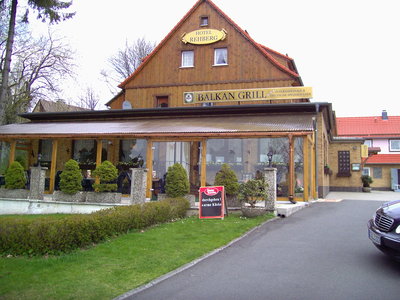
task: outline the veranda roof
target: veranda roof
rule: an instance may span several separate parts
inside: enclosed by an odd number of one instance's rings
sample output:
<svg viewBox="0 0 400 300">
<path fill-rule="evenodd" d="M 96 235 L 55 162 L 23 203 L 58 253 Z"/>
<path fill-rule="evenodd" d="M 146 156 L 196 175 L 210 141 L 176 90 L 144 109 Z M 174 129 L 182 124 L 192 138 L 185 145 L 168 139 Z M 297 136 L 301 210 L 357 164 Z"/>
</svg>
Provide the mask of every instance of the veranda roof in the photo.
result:
<svg viewBox="0 0 400 300">
<path fill-rule="evenodd" d="M 276 115 L 214 116 L 190 117 L 150 118 L 145 119 L 121 120 L 111 119 L 113 120 L 62 121 L 36 122 L 5 125 L 0 127 L 0 139 L 13 138 L 55 138 L 60 137 L 69 138 L 76 137 L 83 138 L 106 137 L 151 136 L 210 136 L 267 135 L 271 133 L 290 133 L 313 132 L 313 122 L 312 115 L 307 114 L 303 115 L 298 115 L 278 114 Z"/>
</svg>

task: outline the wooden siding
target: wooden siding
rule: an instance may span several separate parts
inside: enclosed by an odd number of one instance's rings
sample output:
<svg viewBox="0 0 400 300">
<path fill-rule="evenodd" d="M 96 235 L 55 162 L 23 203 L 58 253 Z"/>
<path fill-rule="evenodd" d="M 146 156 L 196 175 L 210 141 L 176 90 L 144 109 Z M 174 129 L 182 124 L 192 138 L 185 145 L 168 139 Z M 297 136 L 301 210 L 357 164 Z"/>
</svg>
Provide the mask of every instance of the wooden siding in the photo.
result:
<svg viewBox="0 0 400 300">
<path fill-rule="evenodd" d="M 125 86 L 125 99 L 131 102 L 133 108 L 144 108 L 155 107 L 155 96 L 168 96 L 170 107 L 183 106 L 183 92 L 197 91 L 278 87 L 295 86 L 299 81 L 280 69 L 274 64 L 243 34 L 234 27 L 213 8 L 207 2 L 203 2 L 181 25 L 176 31 L 171 33 L 164 44 L 149 60 L 143 69 L 134 76 Z M 216 29 L 220 30 L 224 29 L 228 32 L 226 39 L 213 44 L 203 45 L 184 44 L 181 40 L 181 36 L 185 33 L 204 28 Z M 214 60 L 214 49 L 224 47 L 228 48 L 228 66 L 213 66 Z M 194 50 L 194 68 L 181 68 L 181 54 L 182 50 Z M 209 16 L 209 27 L 200 27 L 200 16 Z M 109 104 L 112 109 L 120 109 L 122 105 L 121 98 Z M 291 101 L 285 100 L 278 103 L 309 101 L 307 100 L 299 100 Z M 271 103 L 268 101 L 246 102 L 247 104 L 258 103 Z M 236 104 L 241 104 L 237 103 L 222 103 L 219 105 Z M 288 66 L 287 62 L 283 65 Z"/>
</svg>

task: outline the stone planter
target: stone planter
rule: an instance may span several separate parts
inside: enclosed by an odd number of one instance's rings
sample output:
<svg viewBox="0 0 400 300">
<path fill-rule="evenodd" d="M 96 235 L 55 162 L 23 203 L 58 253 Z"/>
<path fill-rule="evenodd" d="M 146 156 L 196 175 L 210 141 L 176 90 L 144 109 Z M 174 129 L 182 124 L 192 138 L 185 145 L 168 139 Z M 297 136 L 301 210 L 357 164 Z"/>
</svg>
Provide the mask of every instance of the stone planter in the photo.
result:
<svg viewBox="0 0 400 300">
<path fill-rule="evenodd" d="M 365 192 L 371 192 L 372 188 L 370 187 L 362 187 L 362 191 Z"/>
<path fill-rule="evenodd" d="M 68 202 L 85 202 L 86 198 L 86 192 L 78 192 L 74 194 L 67 194 L 61 191 L 54 191 L 53 196 L 53 201 Z"/>
<path fill-rule="evenodd" d="M 87 192 L 86 195 L 86 202 L 95 203 L 121 203 L 121 199 L 122 195 L 121 193 L 107 192 Z"/>
<path fill-rule="evenodd" d="M 266 214 L 268 212 L 265 207 L 258 207 L 242 206 L 241 210 L 244 217 L 251 218 Z"/>
<path fill-rule="evenodd" d="M 19 199 L 27 199 L 30 193 L 30 191 L 25 189 L 9 189 L 1 188 L 0 193 L 0 198 Z"/>
</svg>

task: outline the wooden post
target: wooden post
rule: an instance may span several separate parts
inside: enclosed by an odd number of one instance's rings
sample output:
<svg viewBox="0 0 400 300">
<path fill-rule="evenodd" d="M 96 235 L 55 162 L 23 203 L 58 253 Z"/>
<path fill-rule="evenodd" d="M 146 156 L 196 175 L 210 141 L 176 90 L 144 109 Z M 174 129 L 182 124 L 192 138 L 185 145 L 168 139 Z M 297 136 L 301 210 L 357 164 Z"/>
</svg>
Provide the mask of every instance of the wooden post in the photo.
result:
<svg viewBox="0 0 400 300">
<path fill-rule="evenodd" d="M 15 157 L 16 147 L 17 142 L 16 140 L 12 140 L 10 143 L 10 148 L 9 161 L 9 165 L 15 161 Z"/>
<path fill-rule="evenodd" d="M 102 161 L 101 162 L 102 156 L 102 140 L 100 139 L 101 140 L 97 140 L 97 144 L 96 161 L 96 167 L 100 165 Z M 95 181 L 96 184 L 99 184 L 100 182 L 100 180 L 98 176 L 96 176 Z"/>
<path fill-rule="evenodd" d="M 57 161 L 58 144 L 58 140 L 54 139 L 52 142 L 52 153 L 51 160 L 50 177 L 50 181 L 49 192 L 52 193 L 54 192 L 55 184 L 55 178 L 57 167 L 56 169 Z"/>
<path fill-rule="evenodd" d="M 207 149 L 207 140 L 205 139 L 201 141 L 202 145 L 201 150 L 201 179 L 200 186 L 206 186 L 206 175 L 207 163 L 206 159 Z"/>
<path fill-rule="evenodd" d="M 151 198 L 152 194 L 152 188 L 153 160 L 153 141 L 149 139 L 150 140 L 147 140 L 146 166 L 148 170 L 147 175 L 147 183 L 146 194 L 146 198 Z"/>
<path fill-rule="evenodd" d="M 291 135 L 289 135 L 289 196 L 289 201 L 292 202 L 294 201 L 294 178 L 295 174 L 294 165 L 294 145 L 293 136 Z"/>
<path fill-rule="evenodd" d="M 309 171 L 311 166 L 308 164 L 310 164 L 309 153 L 309 147 L 308 136 L 303 137 L 303 158 L 304 156 L 303 163 L 303 176 L 304 184 L 303 182 L 304 187 L 303 198 L 304 196 L 304 201 L 308 201 L 309 199 Z"/>
</svg>

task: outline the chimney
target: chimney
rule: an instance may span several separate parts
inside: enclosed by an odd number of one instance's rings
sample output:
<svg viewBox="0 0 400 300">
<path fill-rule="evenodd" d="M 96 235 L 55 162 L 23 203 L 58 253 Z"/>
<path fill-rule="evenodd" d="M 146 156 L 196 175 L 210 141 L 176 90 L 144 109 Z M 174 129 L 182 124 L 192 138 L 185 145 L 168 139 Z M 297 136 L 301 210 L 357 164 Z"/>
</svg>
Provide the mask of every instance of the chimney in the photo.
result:
<svg viewBox="0 0 400 300">
<path fill-rule="evenodd" d="M 386 110 L 383 110 L 382 113 L 382 120 L 388 120 L 388 115 Z"/>
</svg>

